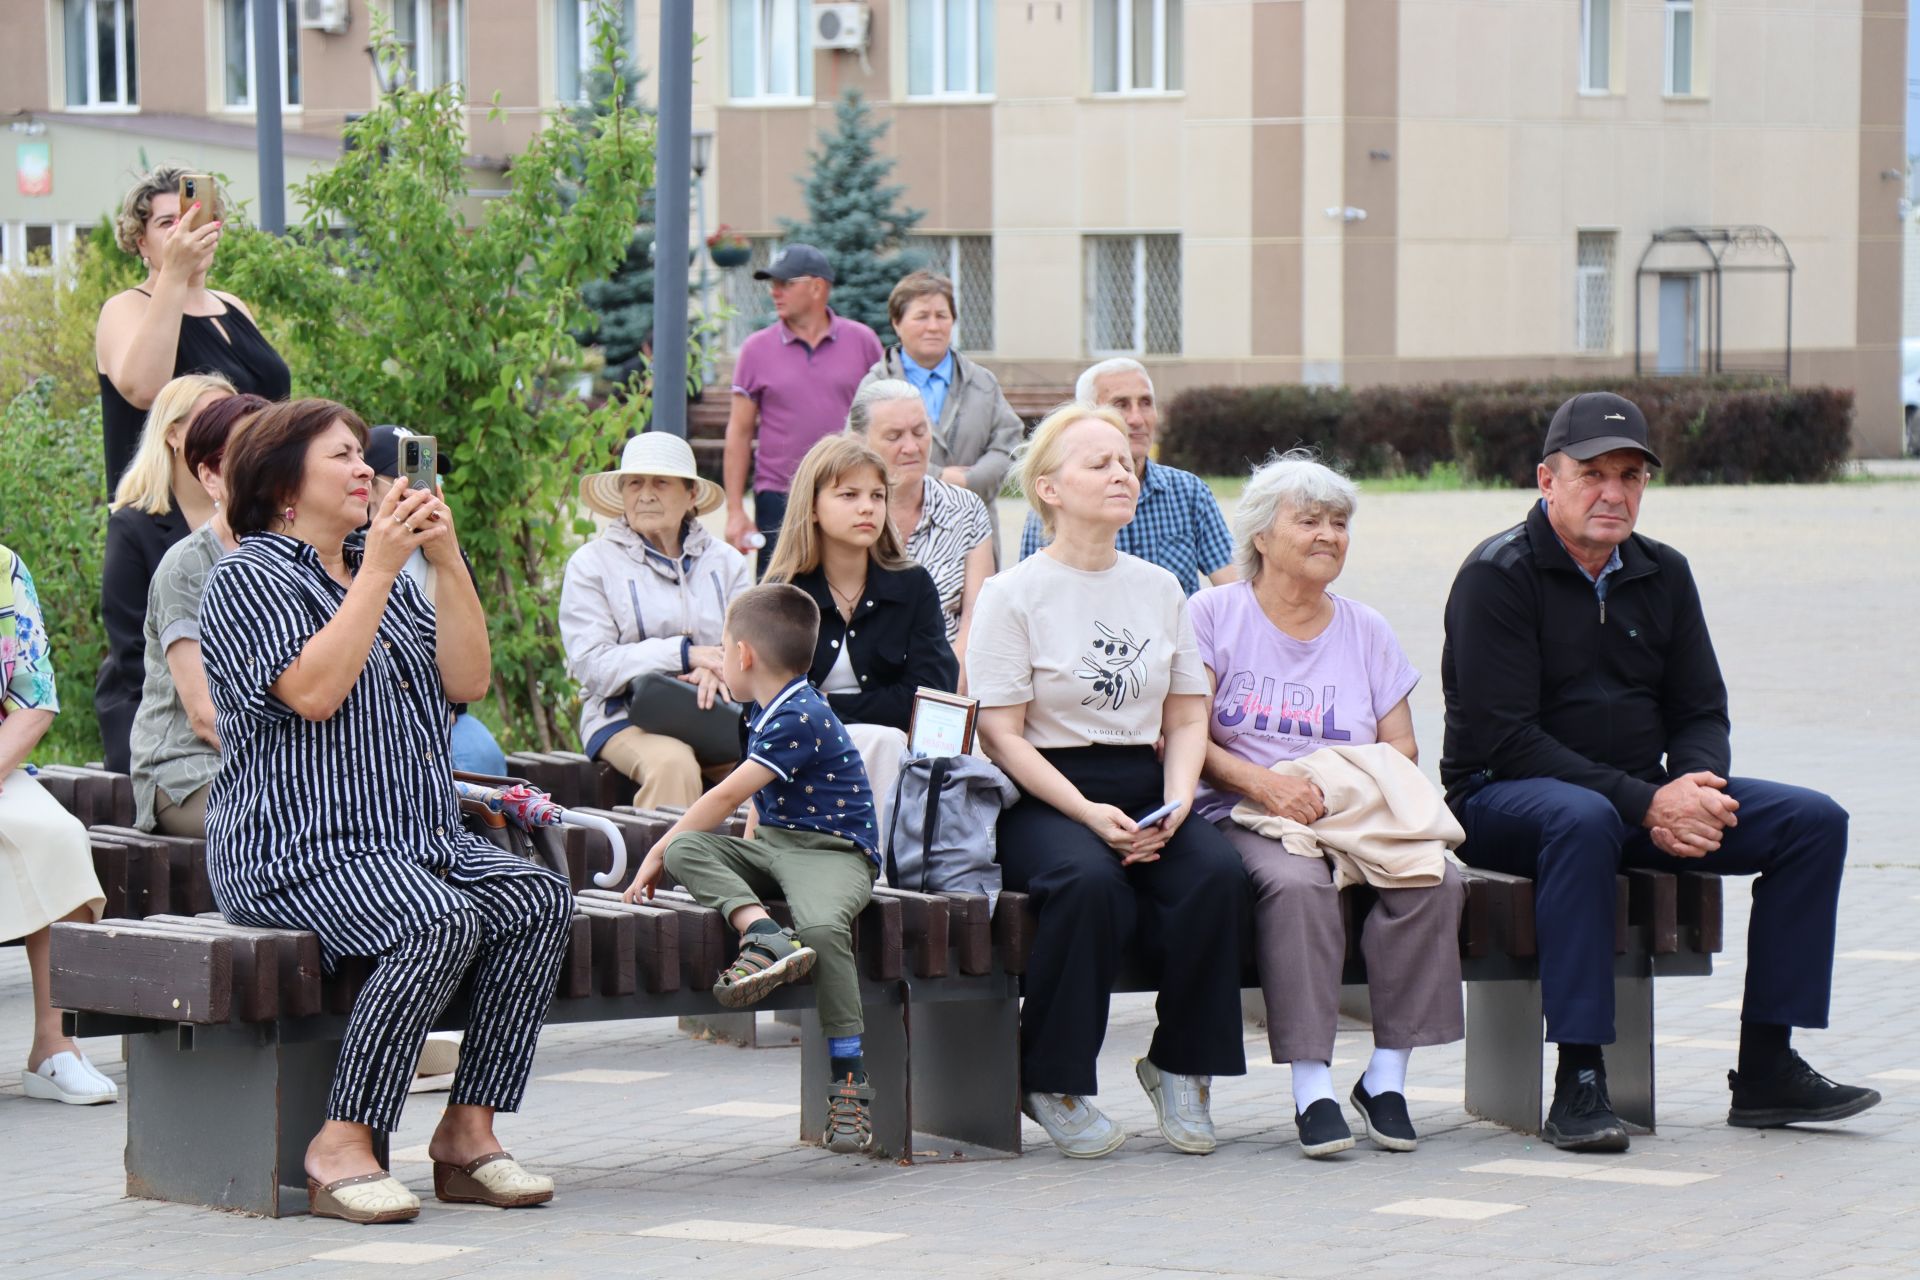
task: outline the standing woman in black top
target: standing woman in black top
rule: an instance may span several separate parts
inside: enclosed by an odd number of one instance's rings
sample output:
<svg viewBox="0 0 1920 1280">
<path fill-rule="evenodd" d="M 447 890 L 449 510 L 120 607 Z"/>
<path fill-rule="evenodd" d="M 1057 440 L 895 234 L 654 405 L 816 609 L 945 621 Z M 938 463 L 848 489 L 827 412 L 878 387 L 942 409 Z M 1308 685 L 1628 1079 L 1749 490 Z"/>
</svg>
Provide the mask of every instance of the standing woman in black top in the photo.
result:
<svg viewBox="0 0 1920 1280">
<path fill-rule="evenodd" d="M 100 381 L 108 490 L 113 493 L 133 457 L 146 414 L 162 386 L 186 373 L 221 373 L 237 390 L 279 402 L 290 395 L 289 367 L 258 329 L 251 313 L 239 299 L 205 286 L 222 226 L 218 218 L 175 235 L 182 213 L 178 188 L 184 169 L 164 166 L 145 176 L 127 193 L 115 226 L 119 246 L 145 263 L 149 275 L 141 285 L 112 297 L 102 306 L 96 336 L 97 371 Z"/>
</svg>

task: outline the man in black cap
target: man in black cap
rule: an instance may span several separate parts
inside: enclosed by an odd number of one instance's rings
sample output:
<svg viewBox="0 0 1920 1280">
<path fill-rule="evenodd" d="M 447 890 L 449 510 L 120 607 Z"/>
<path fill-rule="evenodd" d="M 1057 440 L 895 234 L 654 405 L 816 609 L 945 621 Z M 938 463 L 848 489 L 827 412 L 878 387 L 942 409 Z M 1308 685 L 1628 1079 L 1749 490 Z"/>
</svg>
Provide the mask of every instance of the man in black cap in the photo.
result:
<svg viewBox="0 0 1920 1280">
<path fill-rule="evenodd" d="M 754 278 L 768 281 L 777 317 L 775 323 L 749 337 L 741 346 L 732 378 L 732 404 L 726 431 L 723 476 L 727 507 L 727 541 L 743 551 L 753 552 L 758 531 L 759 570 L 765 573 L 787 504 L 788 489 L 802 456 L 821 438 L 844 431 L 849 405 L 867 371 L 884 356 L 881 344 L 870 327 L 832 312 L 829 302 L 835 272 L 826 255 L 813 246 L 797 243 L 784 247 Z M 750 517 L 745 504 L 749 471 L 753 473 L 754 509 Z"/>
<path fill-rule="evenodd" d="M 1848 814 L 1825 794 L 1731 775 L 1727 695 L 1688 562 L 1680 553 L 1633 530 L 1656 457 L 1638 406 L 1614 394 L 1587 392 L 1564 403 L 1551 420 L 1537 477 L 1541 497 L 1522 523 L 1479 544 L 1458 572 L 1446 609 L 1442 670 L 1446 709 L 1442 780 L 1467 837 L 1458 853 L 1468 864 L 1532 878 L 1546 1038 L 1560 1046 L 1554 1096 L 1543 1136 L 1563 1150 L 1625 1151 L 1629 1139 L 1610 1102 L 1601 1047 L 1614 1041 L 1615 874 L 1624 866 L 1759 876 L 1753 887 L 1742 1027 L 1729 1124 L 1760 1128 L 1843 1119 L 1881 1101 L 1871 1089 L 1838 1085 L 1815 1072 L 1789 1047 L 1790 1028 L 1827 1026 L 1838 894 L 1846 850 Z"/>
</svg>

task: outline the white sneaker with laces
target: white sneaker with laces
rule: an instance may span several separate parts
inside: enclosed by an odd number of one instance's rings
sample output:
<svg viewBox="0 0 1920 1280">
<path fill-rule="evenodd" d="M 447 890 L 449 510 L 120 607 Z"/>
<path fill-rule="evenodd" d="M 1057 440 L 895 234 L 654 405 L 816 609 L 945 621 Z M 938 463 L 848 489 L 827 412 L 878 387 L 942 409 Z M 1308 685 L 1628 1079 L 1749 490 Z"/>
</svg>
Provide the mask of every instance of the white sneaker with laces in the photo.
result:
<svg viewBox="0 0 1920 1280">
<path fill-rule="evenodd" d="M 1042 1126 L 1064 1156 L 1077 1159 L 1093 1159 L 1109 1155 L 1124 1143 L 1127 1135 L 1085 1096 L 1035 1092 L 1023 1095 L 1022 1111 Z"/>
<path fill-rule="evenodd" d="M 1210 1114 L 1211 1076 L 1163 1072 L 1147 1058 L 1136 1060 L 1136 1074 L 1154 1107 L 1161 1134 L 1175 1149 L 1188 1154 L 1209 1154 L 1217 1147 L 1217 1140 Z"/>
</svg>

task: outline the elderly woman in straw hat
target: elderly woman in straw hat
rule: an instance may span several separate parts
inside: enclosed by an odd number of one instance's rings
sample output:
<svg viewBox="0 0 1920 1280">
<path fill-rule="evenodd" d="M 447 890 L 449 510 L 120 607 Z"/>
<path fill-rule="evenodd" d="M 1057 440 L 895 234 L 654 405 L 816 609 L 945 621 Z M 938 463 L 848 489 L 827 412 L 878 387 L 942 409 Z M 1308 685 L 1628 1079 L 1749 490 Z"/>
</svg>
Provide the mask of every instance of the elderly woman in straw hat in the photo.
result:
<svg viewBox="0 0 1920 1280">
<path fill-rule="evenodd" d="M 749 559 L 701 526 L 696 517 L 718 508 L 725 498 L 719 487 L 698 475 L 691 447 L 679 436 L 648 431 L 626 443 L 619 468 L 587 476 L 581 482 L 582 504 L 612 522 L 571 556 L 564 575 L 559 620 L 569 671 L 583 688 L 582 741 L 588 755 L 608 761 L 637 783 L 636 806 L 689 805 L 702 793 L 701 768 L 690 745 L 668 736 L 645 733 L 627 721 L 628 688 L 638 676 L 660 672 L 699 686 L 702 705 L 723 696 L 721 635 L 727 606 L 754 581 Z"/>
</svg>

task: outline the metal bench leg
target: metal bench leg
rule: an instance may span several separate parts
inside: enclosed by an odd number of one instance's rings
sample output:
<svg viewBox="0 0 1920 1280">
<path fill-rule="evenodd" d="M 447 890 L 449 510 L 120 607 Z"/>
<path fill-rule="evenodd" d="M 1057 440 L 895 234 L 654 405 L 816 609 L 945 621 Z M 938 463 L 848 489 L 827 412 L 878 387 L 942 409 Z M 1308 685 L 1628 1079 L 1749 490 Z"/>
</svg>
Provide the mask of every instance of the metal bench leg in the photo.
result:
<svg viewBox="0 0 1920 1280">
<path fill-rule="evenodd" d="M 716 1040 L 751 1048 L 757 1046 L 755 1011 L 748 1010 L 741 1012 L 725 1012 L 697 1015 L 682 1015 L 678 1020 L 679 1031 L 697 1038 Z"/>
<path fill-rule="evenodd" d="M 175 1030 L 126 1036 L 128 1074 L 126 1167 L 128 1196 L 249 1212 L 272 1218 L 306 1212 L 304 1152 L 325 1118 L 326 1102 L 340 1046 L 336 1040 L 289 1044 L 272 1042 L 270 1027 L 192 1028 L 189 1046 Z"/>
<path fill-rule="evenodd" d="M 871 1154 L 896 1159 L 910 1157 L 912 1128 L 909 1089 L 908 1011 L 904 999 L 901 1004 L 866 1004 L 862 1049 L 868 1081 L 875 1091 L 872 1112 L 875 1142 Z M 816 1010 L 804 1010 L 801 1019 L 801 1141 L 818 1144 L 824 1140 L 829 1084 L 829 1057 Z"/>
<path fill-rule="evenodd" d="M 1616 1113 L 1630 1128 L 1651 1133 L 1655 1129 L 1654 1024 L 1654 983 L 1651 973 L 1615 977 L 1615 1042 L 1604 1047 L 1608 1089 Z"/>
<path fill-rule="evenodd" d="M 1011 992 L 1005 999 L 923 1002 L 911 1008 L 913 1122 L 919 1146 L 953 1154 L 953 1143 L 963 1144 L 969 1156 L 1018 1156 L 1022 1151 L 1019 1085 L 1019 1001 Z"/>
<path fill-rule="evenodd" d="M 1539 1133 L 1542 1122 L 1542 1085 L 1544 1064 L 1543 1019 L 1540 983 L 1535 979 L 1466 983 L 1466 1109 L 1468 1113 L 1529 1135 Z"/>
</svg>

